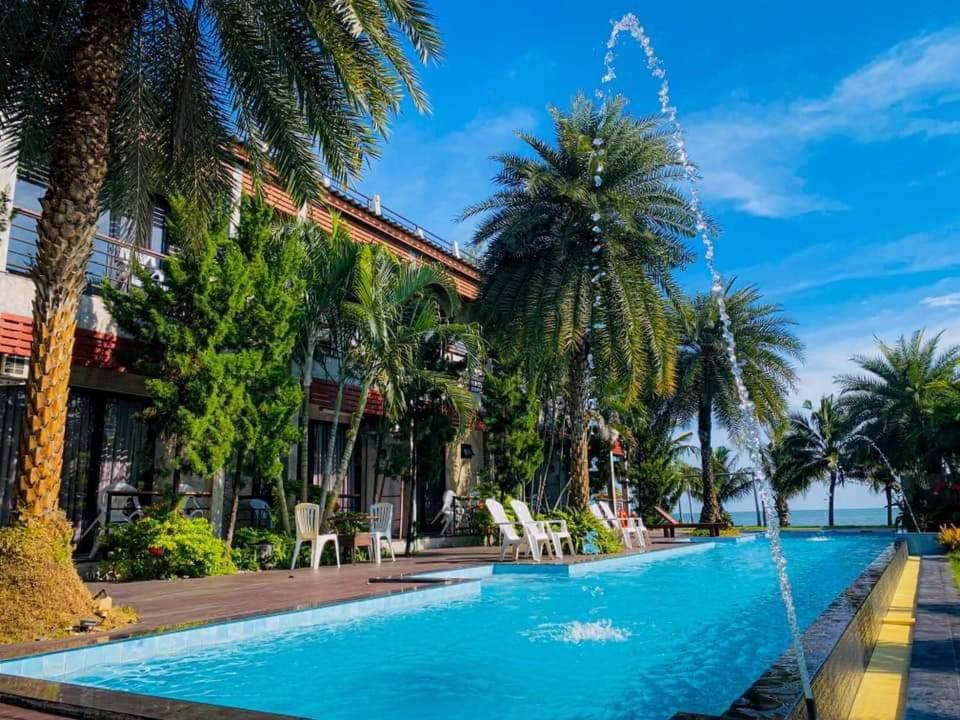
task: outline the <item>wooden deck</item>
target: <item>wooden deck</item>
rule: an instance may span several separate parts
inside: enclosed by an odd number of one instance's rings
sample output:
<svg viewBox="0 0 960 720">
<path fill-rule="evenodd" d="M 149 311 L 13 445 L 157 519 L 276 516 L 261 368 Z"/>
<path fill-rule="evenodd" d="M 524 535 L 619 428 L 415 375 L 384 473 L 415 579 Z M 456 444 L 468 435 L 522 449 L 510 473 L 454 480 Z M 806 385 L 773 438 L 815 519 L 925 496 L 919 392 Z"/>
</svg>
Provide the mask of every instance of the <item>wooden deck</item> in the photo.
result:
<svg viewBox="0 0 960 720">
<path fill-rule="evenodd" d="M 433 571 L 489 564 L 497 560 L 498 548 L 463 547 L 426 550 L 409 557 L 398 556 L 395 562 L 386 561 L 379 565 L 364 563 L 317 569 L 299 568 L 291 574 L 287 569 L 195 579 L 122 583 L 89 583 L 94 594 L 104 588 L 115 604 L 130 606 L 139 613 L 140 623 L 104 633 L 91 633 L 62 639 L 14 645 L 0 646 L 0 658 L 66 649 L 181 626 L 230 620 L 258 614 L 303 608 L 326 603 L 386 594 L 424 585 L 415 579 L 403 577 Z M 53 716 L 17 708 L 0 703 L 0 720 L 39 720 Z M 647 551 L 631 551 L 636 553 L 662 550 L 672 546 L 657 537 Z M 569 557 L 555 563 L 589 562 L 597 558 L 581 556 Z M 395 581 L 382 582 L 385 577 Z"/>
</svg>

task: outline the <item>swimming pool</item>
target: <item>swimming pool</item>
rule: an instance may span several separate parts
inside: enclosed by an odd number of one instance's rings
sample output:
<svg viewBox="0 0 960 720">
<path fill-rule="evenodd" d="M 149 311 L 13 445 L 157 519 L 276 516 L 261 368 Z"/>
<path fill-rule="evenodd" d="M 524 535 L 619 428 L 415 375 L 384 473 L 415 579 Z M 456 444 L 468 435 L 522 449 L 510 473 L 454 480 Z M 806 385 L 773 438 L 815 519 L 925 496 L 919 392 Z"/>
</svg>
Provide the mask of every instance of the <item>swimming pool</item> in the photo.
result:
<svg viewBox="0 0 960 720">
<path fill-rule="evenodd" d="M 379 610 L 354 603 L 318 611 L 265 618 L 240 633 L 235 623 L 0 664 L 0 672 L 109 689 L 326 720 L 379 717 L 449 720 L 465 713 L 472 718 L 668 718 L 677 710 L 720 714 L 780 655 L 790 642 L 766 540 L 752 543 L 701 545 L 680 553 L 662 552 L 623 561 L 579 566 L 586 573 L 575 578 L 551 574 L 494 575 L 478 582 L 409 594 L 399 605 L 382 599 Z M 784 540 L 801 623 L 805 628 L 887 546 L 890 537 L 834 536 L 822 543 L 806 537 Z M 183 649 L 173 650 L 170 639 L 179 636 Z"/>
</svg>

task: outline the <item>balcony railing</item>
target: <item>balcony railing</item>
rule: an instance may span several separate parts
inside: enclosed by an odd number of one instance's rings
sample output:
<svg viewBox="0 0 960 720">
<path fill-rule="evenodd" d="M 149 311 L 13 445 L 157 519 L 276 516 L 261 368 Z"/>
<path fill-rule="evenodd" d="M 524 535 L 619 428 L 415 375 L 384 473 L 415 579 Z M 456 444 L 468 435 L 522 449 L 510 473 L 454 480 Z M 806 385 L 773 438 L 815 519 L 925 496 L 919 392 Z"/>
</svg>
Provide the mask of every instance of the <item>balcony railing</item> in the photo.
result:
<svg viewBox="0 0 960 720">
<path fill-rule="evenodd" d="M 125 289 L 137 281 L 132 275 L 133 258 L 162 278 L 162 263 L 164 255 L 145 248 L 137 248 L 131 244 L 97 232 L 94 239 L 94 250 L 87 268 L 87 278 L 90 286 L 97 287 L 105 280 L 117 287 Z M 33 267 L 37 252 L 38 231 L 37 224 L 39 214 L 28 209 L 17 207 L 10 225 L 10 235 L 7 262 L 7 271 L 25 274 Z"/>
<path fill-rule="evenodd" d="M 461 247 L 423 228 L 408 218 L 380 204 L 379 199 L 364 194 L 355 189 L 332 183 L 326 187 L 333 193 L 342 197 L 376 215 L 382 219 L 449 255 L 450 255 L 475 268 L 479 266 L 478 255 L 471 249 Z"/>
</svg>

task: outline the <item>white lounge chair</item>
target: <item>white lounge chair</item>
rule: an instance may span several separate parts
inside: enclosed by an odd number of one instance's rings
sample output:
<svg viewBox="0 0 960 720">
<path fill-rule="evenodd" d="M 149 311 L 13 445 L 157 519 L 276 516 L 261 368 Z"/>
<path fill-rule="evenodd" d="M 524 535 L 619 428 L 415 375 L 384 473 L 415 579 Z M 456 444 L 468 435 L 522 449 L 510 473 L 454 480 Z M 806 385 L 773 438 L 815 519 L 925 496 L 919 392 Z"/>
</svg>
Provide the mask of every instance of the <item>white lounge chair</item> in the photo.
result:
<svg viewBox="0 0 960 720">
<path fill-rule="evenodd" d="M 446 490 L 443 494 L 443 504 L 441 508 L 431 521 L 432 526 L 442 517 L 443 521 L 441 529 L 441 536 L 453 533 L 452 532 L 455 516 L 455 502 L 456 494 L 451 490 Z"/>
<path fill-rule="evenodd" d="M 632 526 L 625 527 L 615 518 L 608 518 L 603 512 L 597 503 L 590 503 L 589 508 L 590 512 L 610 529 L 619 534 L 623 542 L 627 549 L 633 549 L 633 543 L 632 538 L 637 536 L 636 529 Z"/>
<path fill-rule="evenodd" d="M 518 534 L 516 528 L 517 524 L 509 520 L 503 507 L 498 501 L 488 498 L 485 502 L 487 508 L 500 531 L 501 545 L 499 559 L 503 560 L 508 549 L 513 548 L 515 561 L 519 556 L 520 552 L 527 552 L 536 562 L 540 562 L 542 556 L 541 549 L 545 546 L 549 554 L 551 550 L 551 539 L 536 522 L 523 525 L 523 536 Z"/>
<path fill-rule="evenodd" d="M 311 568 L 316 570 L 319 566 L 322 550 L 328 542 L 333 542 L 337 567 L 340 568 L 340 555 L 337 534 L 320 534 L 319 529 L 321 514 L 319 505 L 311 503 L 300 503 L 295 506 L 296 539 L 291 566 L 291 572 L 295 567 L 302 543 L 311 543 Z"/>
<path fill-rule="evenodd" d="M 381 563 L 381 543 L 386 542 L 392 561 L 395 562 L 395 557 L 392 545 L 392 527 L 393 505 L 389 503 L 378 503 L 370 506 L 369 542 L 373 558 L 377 565 Z"/>
<path fill-rule="evenodd" d="M 571 554 L 576 556 L 576 549 L 571 535 L 564 519 L 553 519 L 537 521 L 533 518 L 528 506 L 525 502 L 515 499 L 511 499 L 510 503 L 520 523 L 525 527 L 529 524 L 537 524 L 543 532 L 546 532 L 552 541 L 554 553 L 557 558 L 563 558 L 562 544 L 565 541 Z"/>
<path fill-rule="evenodd" d="M 631 529 L 631 534 L 636 537 L 641 548 L 645 548 L 649 537 L 649 532 L 644 525 L 641 518 L 634 516 L 629 516 L 625 518 L 618 518 L 613 512 L 609 505 L 606 501 L 599 501 L 598 504 L 602 513 L 606 519 L 611 520 L 622 526 L 625 522 L 627 527 Z M 647 536 L 647 541 L 644 537 L 645 532 Z"/>
</svg>

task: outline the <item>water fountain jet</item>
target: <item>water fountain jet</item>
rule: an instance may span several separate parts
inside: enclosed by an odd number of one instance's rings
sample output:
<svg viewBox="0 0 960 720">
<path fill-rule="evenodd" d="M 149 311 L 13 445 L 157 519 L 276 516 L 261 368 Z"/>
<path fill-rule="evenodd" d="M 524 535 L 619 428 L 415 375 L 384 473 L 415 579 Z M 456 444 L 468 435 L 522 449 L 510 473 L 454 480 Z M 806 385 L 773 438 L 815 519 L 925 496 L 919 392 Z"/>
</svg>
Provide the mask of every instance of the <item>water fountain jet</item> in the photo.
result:
<svg viewBox="0 0 960 720">
<path fill-rule="evenodd" d="M 711 277 L 711 293 L 717 305 L 721 323 L 721 332 L 724 339 L 738 395 L 741 418 L 746 429 L 745 438 L 748 452 L 755 467 L 762 468 L 763 431 L 755 415 L 755 406 L 751 399 L 743 378 L 743 371 L 737 356 L 736 341 L 731 328 L 731 320 L 726 308 L 722 278 L 715 264 L 715 245 L 700 200 L 696 185 L 696 170 L 688 156 L 683 130 L 678 118 L 676 107 L 671 104 L 669 82 L 662 62 L 655 52 L 650 39 L 634 14 L 628 13 L 614 23 L 606 45 L 607 50 L 604 57 L 605 71 L 600 85 L 607 85 L 617 77 L 614 66 L 616 44 L 621 34 L 627 33 L 641 45 L 645 54 L 649 72 L 660 84 L 658 95 L 661 111 L 671 127 L 674 142 L 685 176 L 692 184 L 690 202 L 696 221 L 696 228 L 705 248 L 705 261 Z M 767 527 L 772 556 L 777 570 L 780 590 L 793 642 L 793 646 L 809 718 L 813 720 L 816 716 L 816 709 L 799 626 L 780 536 L 779 520 L 774 507 L 769 483 L 761 471 L 757 476 L 760 497 L 767 514 Z M 603 152 L 601 138 L 595 138 L 593 142 L 593 155 L 596 162 L 594 181 L 598 187 L 602 184 Z M 601 88 L 596 91 L 596 96 L 605 104 L 605 91 Z"/>
</svg>

